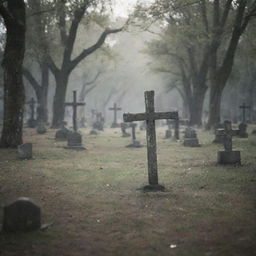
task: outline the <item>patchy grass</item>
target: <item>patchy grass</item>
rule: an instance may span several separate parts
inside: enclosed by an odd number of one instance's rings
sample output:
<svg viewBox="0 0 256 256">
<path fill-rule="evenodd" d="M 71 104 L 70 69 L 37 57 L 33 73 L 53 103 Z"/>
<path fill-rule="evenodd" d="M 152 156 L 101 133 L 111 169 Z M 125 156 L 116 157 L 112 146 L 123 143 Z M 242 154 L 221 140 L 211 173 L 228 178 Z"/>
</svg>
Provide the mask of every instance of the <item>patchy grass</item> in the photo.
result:
<svg viewBox="0 0 256 256">
<path fill-rule="evenodd" d="M 130 138 L 121 138 L 118 129 L 109 129 L 97 136 L 90 136 L 88 130 L 82 130 L 87 151 L 74 151 L 63 149 L 65 142 L 57 142 L 53 141 L 54 131 L 50 131 L 47 135 L 38 135 L 31 129 L 25 130 L 25 142 L 33 142 L 34 152 L 34 159 L 30 161 L 19 161 L 14 150 L 0 150 L 0 204 L 3 205 L 21 196 L 31 197 L 42 206 L 43 223 L 55 223 L 46 231 L 40 231 L 24 234 L 0 234 L 0 255 L 5 256 L 35 255 L 40 256 L 71 256 L 98 255 L 102 256 L 159 255 L 197 256 L 201 255 L 236 256 L 256 255 L 256 199 L 256 137 L 251 136 L 247 139 L 234 138 L 234 146 L 242 153 L 242 166 L 220 166 L 216 164 L 217 151 L 223 147 L 211 143 L 214 136 L 199 130 L 199 136 L 202 148 L 185 148 L 178 142 L 163 139 L 165 130 L 160 128 L 158 132 L 158 162 L 160 183 L 165 185 L 167 192 L 146 193 L 139 189 L 147 183 L 146 148 L 133 149 L 124 147 L 130 143 Z M 145 133 L 140 131 L 138 137 L 145 146 Z M 3 217 L 0 210 L 0 219 Z"/>
</svg>

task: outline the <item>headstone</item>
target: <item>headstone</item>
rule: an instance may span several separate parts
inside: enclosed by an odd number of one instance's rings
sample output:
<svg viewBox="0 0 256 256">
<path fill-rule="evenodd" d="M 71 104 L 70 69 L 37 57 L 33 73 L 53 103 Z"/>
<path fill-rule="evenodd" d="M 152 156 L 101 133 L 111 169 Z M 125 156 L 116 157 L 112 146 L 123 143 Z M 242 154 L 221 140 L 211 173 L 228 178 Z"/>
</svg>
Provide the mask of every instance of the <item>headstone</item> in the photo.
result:
<svg viewBox="0 0 256 256">
<path fill-rule="evenodd" d="M 232 137 L 234 133 L 232 129 L 232 125 L 230 121 L 225 121 L 224 124 L 224 128 L 221 133 L 223 143 L 225 151 L 219 151 L 218 154 L 218 163 L 221 164 L 241 164 L 241 160 L 240 151 L 233 151 L 232 146 Z"/>
<path fill-rule="evenodd" d="M 145 97 L 146 113 L 132 114 L 123 114 L 123 118 L 125 122 L 142 121 L 146 120 L 146 126 L 147 146 L 148 168 L 148 173 L 149 185 L 143 188 L 146 190 L 155 191 L 161 190 L 160 191 L 164 190 L 164 186 L 158 184 L 157 158 L 156 147 L 156 137 L 155 124 L 155 120 L 168 119 L 178 119 L 178 112 L 155 112 L 154 103 L 154 91 L 145 91 Z"/>
<path fill-rule="evenodd" d="M 242 138 L 248 138 L 247 128 L 247 124 L 245 123 L 240 123 L 239 126 L 239 137 Z"/>
<path fill-rule="evenodd" d="M 175 119 L 174 122 L 174 136 L 175 140 L 179 140 L 180 139 L 179 124 L 179 119 Z"/>
<path fill-rule="evenodd" d="M 173 138 L 172 137 L 171 123 L 168 121 L 170 120 L 166 120 L 166 121 L 168 128 L 165 132 L 165 139 Z"/>
<path fill-rule="evenodd" d="M 111 128 L 116 128 L 121 126 L 117 123 L 117 111 L 123 110 L 119 107 L 118 108 L 116 103 L 113 104 L 115 105 L 111 108 L 108 109 L 114 112 L 114 118 L 113 122 L 111 126 Z"/>
<path fill-rule="evenodd" d="M 146 130 L 146 121 L 142 121 L 144 122 L 141 122 L 140 129 L 142 131 Z"/>
<path fill-rule="evenodd" d="M 132 128 L 132 143 L 128 145 L 127 146 L 127 147 L 138 148 L 143 147 L 140 142 L 136 139 L 136 128 L 137 124 L 135 123 L 130 123 L 130 127 Z"/>
<path fill-rule="evenodd" d="M 255 128 L 252 132 L 252 135 L 256 135 L 256 130 Z"/>
<path fill-rule="evenodd" d="M 24 143 L 26 144 L 19 145 L 18 148 L 18 158 L 22 160 L 27 160 L 32 159 L 32 143 Z"/>
<path fill-rule="evenodd" d="M 187 147 L 198 147 L 200 146 L 197 136 L 196 131 L 191 127 L 187 127 L 185 131 L 184 140 L 183 145 Z"/>
<path fill-rule="evenodd" d="M 214 127 L 214 131 L 215 137 L 212 143 L 221 144 L 223 143 L 222 139 L 223 139 L 222 133 L 221 133 L 224 128 L 224 125 L 220 123 L 218 125 L 217 123 Z"/>
<path fill-rule="evenodd" d="M 79 132 L 73 131 L 68 133 L 67 143 L 67 147 L 64 148 L 69 149 L 73 149 L 82 150 L 86 149 L 82 144 L 82 136 Z"/>
<path fill-rule="evenodd" d="M 92 135 L 98 135 L 98 134 L 97 130 L 93 129 L 92 129 L 89 134 Z"/>
<path fill-rule="evenodd" d="M 35 128 L 37 124 L 37 122 L 35 118 L 35 112 L 36 100 L 35 102 L 34 98 L 30 98 L 32 99 L 28 102 L 26 103 L 29 104 L 30 110 L 30 117 L 28 121 L 27 122 L 28 127 L 31 128 Z"/>
<path fill-rule="evenodd" d="M 105 120 L 101 112 L 97 112 L 96 115 L 96 120 L 93 124 L 93 129 L 100 130 L 98 131 L 103 131 L 104 129 L 104 124 Z"/>
<path fill-rule="evenodd" d="M 43 121 L 39 121 L 37 127 L 37 133 L 40 134 L 45 134 L 47 131 L 45 124 Z"/>
<path fill-rule="evenodd" d="M 126 123 L 121 123 L 121 127 L 122 137 L 129 137 L 132 135 L 129 133 L 127 133 L 126 128 L 127 130 L 128 126 Z"/>
<path fill-rule="evenodd" d="M 68 136 L 69 132 L 71 132 L 70 130 L 65 127 L 66 126 L 66 122 L 64 120 L 61 127 L 61 129 L 57 130 L 55 136 L 55 140 L 58 141 L 67 141 Z"/>
<path fill-rule="evenodd" d="M 19 199 L 4 207 L 3 222 L 3 231 L 8 232 L 25 232 L 39 229 L 41 226 L 41 211 L 39 206 L 29 198 L 19 198 Z"/>
</svg>

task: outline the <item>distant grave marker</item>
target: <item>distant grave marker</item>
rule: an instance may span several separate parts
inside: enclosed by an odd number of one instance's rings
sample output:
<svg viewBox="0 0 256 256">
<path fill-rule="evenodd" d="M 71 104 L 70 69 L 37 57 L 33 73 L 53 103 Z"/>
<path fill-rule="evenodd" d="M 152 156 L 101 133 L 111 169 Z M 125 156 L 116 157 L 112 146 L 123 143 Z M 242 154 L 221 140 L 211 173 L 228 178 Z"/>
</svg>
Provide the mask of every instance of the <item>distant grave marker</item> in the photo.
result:
<svg viewBox="0 0 256 256">
<path fill-rule="evenodd" d="M 93 124 L 93 129 L 100 130 L 98 131 L 103 131 L 104 129 L 104 124 L 105 120 L 101 112 L 97 112 L 96 114 L 95 112 L 96 118 L 96 120 Z"/>
<path fill-rule="evenodd" d="M 155 191 L 159 190 L 163 190 L 164 188 L 163 186 L 158 184 L 157 158 L 156 145 L 156 137 L 155 124 L 155 120 L 166 119 L 178 119 L 178 112 L 155 112 L 154 103 L 154 91 L 145 91 L 145 99 L 146 111 L 145 113 L 131 114 L 123 114 L 123 118 L 125 122 L 142 121 L 146 120 L 146 127 L 147 145 L 148 167 L 148 173 L 149 185 L 144 188 L 146 190 L 151 190 Z"/>
<path fill-rule="evenodd" d="M 168 119 L 167 121 L 166 119 L 166 123 L 168 128 L 165 132 L 165 139 L 173 138 L 172 137 L 172 133 L 171 124 Z"/>
<path fill-rule="evenodd" d="M 37 133 L 40 134 L 45 134 L 47 131 L 45 124 L 43 121 L 39 121 L 37 127 Z"/>
<path fill-rule="evenodd" d="M 37 122 L 35 118 L 35 110 L 36 102 L 33 97 L 32 97 L 30 101 L 27 102 L 28 106 L 29 104 L 30 110 L 30 117 L 28 121 L 27 122 L 28 127 L 31 128 L 35 128 L 37 124 Z"/>
<path fill-rule="evenodd" d="M 242 111 L 242 123 L 246 123 L 246 112 L 247 108 L 249 110 L 252 108 L 249 106 L 245 104 L 247 103 L 244 103 L 240 106 L 239 107 Z"/>
<path fill-rule="evenodd" d="M 236 133 L 236 131 L 232 130 L 232 125 L 230 121 L 225 121 L 224 124 L 224 129 L 223 129 L 220 131 L 219 131 L 222 137 L 222 139 L 225 151 L 219 151 L 218 154 L 218 163 L 221 164 L 241 164 L 241 160 L 240 151 L 233 151 L 232 142 L 232 135 L 233 137 Z"/>
<path fill-rule="evenodd" d="M 25 143 L 23 144 L 18 146 L 18 158 L 22 160 L 27 160 L 32 159 L 32 143 Z"/>
<path fill-rule="evenodd" d="M 70 130 L 66 128 L 66 123 L 67 122 L 63 121 L 60 129 L 56 131 L 55 138 L 56 141 L 67 141 L 68 136 L 69 132 L 71 132 Z"/>
<path fill-rule="evenodd" d="M 111 128 L 115 128 L 119 127 L 119 126 L 117 122 L 117 112 L 122 110 L 119 106 L 118 108 L 116 103 L 115 102 L 112 108 L 110 108 L 108 109 L 114 112 L 114 118 L 113 122 L 111 126 Z"/>
<path fill-rule="evenodd" d="M 127 133 L 126 128 L 127 130 L 128 126 L 126 123 L 121 123 L 121 127 L 122 137 L 129 137 L 132 135 L 129 133 Z"/>
<path fill-rule="evenodd" d="M 41 226 L 41 211 L 39 206 L 29 198 L 19 198 L 19 199 L 4 207 L 3 226 L 3 231 L 8 232 L 25 232 L 35 230 L 40 228 Z"/>
<path fill-rule="evenodd" d="M 184 138 L 184 140 L 183 145 L 187 147 L 198 147 L 200 146 L 197 136 L 196 131 L 191 127 L 187 127 L 185 131 Z"/>
<path fill-rule="evenodd" d="M 142 147 L 141 143 L 136 139 L 136 130 L 137 124 L 135 123 L 130 123 L 130 127 L 132 128 L 132 143 L 127 146 L 127 147 L 138 148 Z"/>
<path fill-rule="evenodd" d="M 80 106 L 85 106 L 85 103 L 81 102 L 77 102 L 77 100 L 76 91 L 73 91 L 73 102 L 71 102 L 65 103 L 65 106 L 71 106 L 73 109 L 73 132 L 69 132 L 67 138 L 68 143 L 66 148 L 69 149 L 85 149 L 82 144 L 82 138 L 81 134 L 77 132 L 77 108 Z"/>
</svg>

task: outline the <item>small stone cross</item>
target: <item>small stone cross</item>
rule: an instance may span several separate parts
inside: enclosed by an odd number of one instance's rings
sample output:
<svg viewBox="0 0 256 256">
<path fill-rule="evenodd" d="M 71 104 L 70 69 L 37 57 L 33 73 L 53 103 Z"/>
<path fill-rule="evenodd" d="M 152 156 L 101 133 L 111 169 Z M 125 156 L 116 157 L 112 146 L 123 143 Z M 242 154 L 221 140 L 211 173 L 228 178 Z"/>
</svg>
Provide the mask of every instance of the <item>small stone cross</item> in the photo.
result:
<svg viewBox="0 0 256 256">
<path fill-rule="evenodd" d="M 77 107 L 80 106 L 85 106 L 86 104 L 81 102 L 77 102 L 76 91 L 73 91 L 73 102 L 69 103 L 70 102 L 65 103 L 65 106 L 69 106 L 73 107 L 73 127 L 74 131 L 77 131 Z"/>
<path fill-rule="evenodd" d="M 118 108 L 116 103 L 113 104 L 115 105 L 111 108 L 109 108 L 109 110 L 114 111 L 114 120 L 112 126 L 113 128 L 118 126 L 117 123 L 117 111 L 121 111 L 122 110 L 119 106 Z"/>
<path fill-rule="evenodd" d="M 224 129 L 219 129 L 220 134 L 223 138 L 223 142 L 225 151 L 232 151 L 232 138 L 235 134 L 236 136 L 236 131 L 232 130 L 232 125 L 230 121 L 224 121 Z"/>
<path fill-rule="evenodd" d="M 244 103 L 240 106 L 238 107 L 241 109 L 242 109 L 243 116 L 242 119 L 243 117 L 242 122 L 245 123 L 246 121 L 246 109 L 250 109 L 252 108 Z"/>
<path fill-rule="evenodd" d="M 146 112 L 144 113 L 133 114 L 127 113 L 123 115 L 124 122 L 142 121 L 146 120 L 146 128 L 147 146 L 148 168 L 148 173 L 149 185 L 157 187 L 158 185 L 158 181 L 157 158 L 156 135 L 155 124 L 155 120 L 166 119 L 178 119 L 178 112 L 155 112 L 154 103 L 154 91 L 145 91 L 145 98 Z"/>
</svg>

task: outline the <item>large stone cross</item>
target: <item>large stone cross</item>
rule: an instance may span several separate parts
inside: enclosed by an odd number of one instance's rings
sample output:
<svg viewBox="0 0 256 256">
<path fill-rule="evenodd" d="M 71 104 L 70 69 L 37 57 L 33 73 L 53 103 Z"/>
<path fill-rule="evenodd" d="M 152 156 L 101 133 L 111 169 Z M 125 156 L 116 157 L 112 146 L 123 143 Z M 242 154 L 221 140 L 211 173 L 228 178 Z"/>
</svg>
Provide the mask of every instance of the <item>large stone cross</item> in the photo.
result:
<svg viewBox="0 0 256 256">
<path fill-rule="evenodd" d="M 157 158 L 156 136 L 155 125 L 155 120 L 166 119 L 178 119 L 178 112 L 155 112 L 154 105 L 154 91 L 145 91 L 145 97 L 146 113 L 141 113 L 135 114 L 125 113 L 123 116 L 124 121 L 127 122 L 138 121 L 142 121 L 146 120 L 146 128 L 147 146 L 148 168 L 148 172 L 149 186 L 158 188 L 158 181 Z"/>
<path fill-rule="evenodd" d="M 252 108 L 244 103 L 240 106 L 239 107 L 241 110 L 242 108 L 243 117 L 242 122 L 245 123 L 246 121 L 246 109 L 249 109 Z"/>
<path fill-rule="evenodd" d="M 113 128 L 118 127 L 117 120 L 117 111 L 123 110 L 119 107 L 118 108 L 116 103 L 115 102 L 112 108 L 109 108 L 109 110 L 114 111 L 114 119 L 113 123 L 111 127 Z"/>
<path fill-rule="evenodd" d="M 85 106 L 86 104 L 81 102 L 77 102 L 77 100 L 76 91 L 73 91 L 73 102 L 69 103 L 70 102 L 65 103 L 65 106 L 69 106 L 73 107 L 73 127 L 74 131 L 77 131 L 77 107 L 80 106 Z"/>
</svg>

